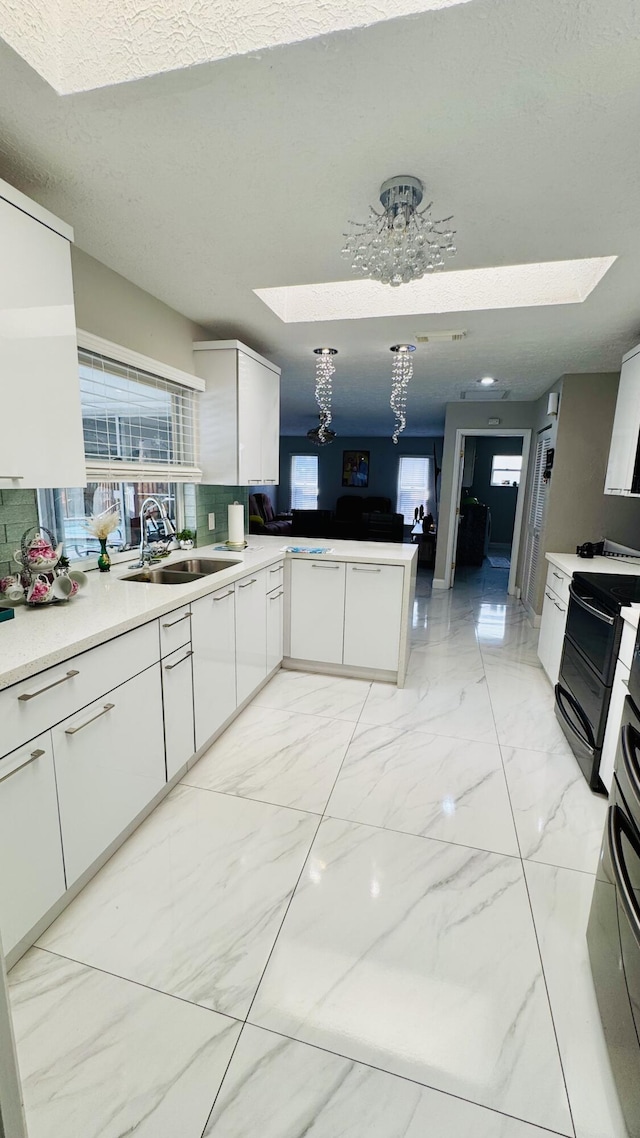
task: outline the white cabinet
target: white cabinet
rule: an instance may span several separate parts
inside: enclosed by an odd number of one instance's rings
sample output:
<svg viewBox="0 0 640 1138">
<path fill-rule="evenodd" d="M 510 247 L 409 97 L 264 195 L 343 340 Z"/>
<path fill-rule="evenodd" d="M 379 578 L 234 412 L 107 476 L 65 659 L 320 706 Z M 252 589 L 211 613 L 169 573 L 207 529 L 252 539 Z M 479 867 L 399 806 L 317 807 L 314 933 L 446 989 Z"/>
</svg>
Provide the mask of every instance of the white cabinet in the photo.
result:
<svg viewBox="0 0 640 1138">
<path fill-rule="evenodd" d="M 74 882 L 147 805 L 166 783 L 160 669 L 156 664 L 52 729 L 52 733 L 63 845 L 68 887 Z"/>
<path fill-rule="evenodd" d="M 160 647 L 160 655 L 163 657 L 173 652 L 178 648 L 190 642 L 191 636 L 191 621 L 192 617 L 191 606 L 187 604 L 167 614 L 159 619 Z"/>
<path fill-rule="evenodd" d="M 202 482 L 210 484 L 237 485 L 277 484 L 279 474 L 280 369 L 237 340 L 195 342 L 194 346 L 196 374 L 207 383 L 200 401 L 200 463 L 203 473 Z"/>
<path fill-rule="evenodd" d="M 195 750 L 194 739 L 194 713 L 192 667 L 192 650 L 189 642 L 162 660 L 162 681 L 166 766 L 167 781 L 171 779 L 192 756 Z"/>
<path fill-rule="evenodd" d="M 398 566 L 382 566 L 349 563 L 346 569 L 346 595 L 344 625 L 343 664 L 375 669 L 397 671 L 398 666 L 401 625 L 404 570 Z"/>
<path fill-rule="evenodd" d="M 538 647 L 538 656 L 549 679 L 554 686 L 558 681 L 567 615 L 567 604 L 552 590 L 546 585 L 545 589 Z"/>
<path fill-rule="evenodd" d="M 620 734 L 625 699 L 628 693 L 629 668 L 619 658 L 614 676 L 600 763 L 599 775 L 607 790 L 610 791 L 613 780 L 614 766 Z"/>
<path fill-rule="evenodd" d="M 290 656 L 295 659 L 342 664 L 343 657 L 345 581 L 346 563 L 324 560 L 293 560 L 291 564 L 290 633 Z"/>
<path fill-rule="evenodd" d="M 192 604 L 192 621 L 193 673 L 195 716 L 195 741 L 197 751 L 211 738 L 233 713 L 237 707 L 236 690 L 236 640 L 235 617 L 235 588 L 232 584 L 211 595 L 203 597 Z"/>
<path fill-rule="evenodd" d="M 267 674 L 280 665 L 283 658 L 283 629 L 284 607 L 284 591 L 281 586 L 267 595 L 267 609 L 266 613 L 267 629 Z"/>
<path fill-rule="evenodd" d="M 33 203 L 0 180 L 0 240 L 3 268 L 0 278 L 0 375 L 2 379 L 2 445 L 0 449 L 0 489 L 84 486 L 86 481 L 70 250 L 71 231 L 51 215 L 33 204 L 34 217 L 29 212 Z"/>
<path fill-rule="evenodd" d="M 620 378 L 608 464 L 605 482 L 605 494 L 640 496 L 640 488 L 633 489 L 634 471 L 638 454 L 640 429 L 640 345 L 624 357 Z"/>
<path fill-rule="evenodd" d="M 236 582 L 236 688 L 238 705 L 248 698 L 266 677 L 267 671 L 266 572 L 262 570 Z"/>
<path fill-rule="evenodd" d="M 0 931 L 5 952 L 10 951 L 65 892 L 65 883 L 51 739 L 49 732 L 33 740 L 28 746 L 13 752 L 0 761 L 0 921 Z"/>
</svg>

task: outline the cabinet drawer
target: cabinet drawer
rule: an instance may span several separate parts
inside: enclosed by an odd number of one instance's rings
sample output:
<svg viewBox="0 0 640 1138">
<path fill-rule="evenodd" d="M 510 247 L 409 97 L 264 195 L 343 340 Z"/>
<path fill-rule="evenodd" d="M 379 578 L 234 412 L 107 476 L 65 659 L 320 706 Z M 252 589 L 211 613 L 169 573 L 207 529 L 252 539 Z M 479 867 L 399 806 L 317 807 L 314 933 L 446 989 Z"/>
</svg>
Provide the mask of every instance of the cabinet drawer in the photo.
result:
<svg viewBox="0 0 640 1138">
<path fill-rule="evenodd" d="M 284 582 L 284 563 L 281 562 L 276 565 L 269 567 L 266 571 L 266 588 L 268 594 L 282 587 Z"/>
<path fill-rule="evenodd" d="M 13 752 L 0 761 L 0 921 L 4 952 L 8 952 L 25 936 L 65 891 L 65 884 L 53 758 L 50 732 L 32 740 L 28 746 Z"/>
<path fill-rule="evenodd" d="M 0 692 L 0 754 L 5 754 L 28 741 L 158 660 L 158 640 L 157 621 L 147 624 L 33 676 Z"/>
<path fill-rule="evenodd" d="M 161 617 L 159 621 L 160 637 L 160 651 L 161 657 L 168 655 L 191 640 L 191 621 L 192 617 L 191 606 L 187 604 Z"/>
<path fill-rule="evenodd" d="M 156 664 L 55 727 L 52 733 L 63 845 L 68 887 L 105 851 L 166 783 L 160 669 Z"/>
<path fill-rule="evenodd" d="M 546 585 L 556 593 L 559 599 L 568 605 L 569 601 L 569 587 L 572 577 L 571 575 L 564 572 L 551 563 L 549 563 L 547 575 Z"/>
</svg>

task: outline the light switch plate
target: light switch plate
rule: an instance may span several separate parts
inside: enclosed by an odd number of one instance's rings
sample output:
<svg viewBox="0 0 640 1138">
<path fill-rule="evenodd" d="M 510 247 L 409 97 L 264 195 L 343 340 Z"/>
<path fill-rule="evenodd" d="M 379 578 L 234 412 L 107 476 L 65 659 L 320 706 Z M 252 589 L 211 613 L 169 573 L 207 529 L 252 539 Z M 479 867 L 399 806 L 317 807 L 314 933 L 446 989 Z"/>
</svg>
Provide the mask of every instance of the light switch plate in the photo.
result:
<svg viewBox="0 0 640 1138">
<path fill-rule="evenodd" d="M 208 515 L 208 527 L 210 531 L 215 531 L 215 513 L 211 512 Z"/>
</svg>

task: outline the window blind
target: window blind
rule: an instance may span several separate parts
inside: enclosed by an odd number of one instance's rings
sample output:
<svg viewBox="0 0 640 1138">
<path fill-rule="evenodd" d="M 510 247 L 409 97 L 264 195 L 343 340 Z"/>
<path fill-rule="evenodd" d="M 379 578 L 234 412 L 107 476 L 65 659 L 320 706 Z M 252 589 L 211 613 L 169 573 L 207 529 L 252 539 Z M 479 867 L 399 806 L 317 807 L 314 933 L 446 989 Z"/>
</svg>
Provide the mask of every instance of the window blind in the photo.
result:
<svg viewBox="0 0 640 1138">
<path fill-rule="evenodd" d="M 84 349 L 79 349 L 79 368 L 85 454 L 88 481 L 122 482 L 133 481 L 195 482 L 201 479 L 196 450 L 198 393 L 193 389 Z"/>
<path fill-rule="evenodd" d="M 404 515 L 405 523 L 409 523 L 413 520 L 415 508 L 423 504 L 425 512 L 429 512 L 429 504 L 433 498 L 431 457 L 425 456 L 401 456 L 399 462 L 397 503 L 396 511 Z"/>
<path fill-rule="evenodd" d="M 316 509 L 318 497 L 318 457 L 314 455 L 291 455 L 291 509 Z"/>
</svg>

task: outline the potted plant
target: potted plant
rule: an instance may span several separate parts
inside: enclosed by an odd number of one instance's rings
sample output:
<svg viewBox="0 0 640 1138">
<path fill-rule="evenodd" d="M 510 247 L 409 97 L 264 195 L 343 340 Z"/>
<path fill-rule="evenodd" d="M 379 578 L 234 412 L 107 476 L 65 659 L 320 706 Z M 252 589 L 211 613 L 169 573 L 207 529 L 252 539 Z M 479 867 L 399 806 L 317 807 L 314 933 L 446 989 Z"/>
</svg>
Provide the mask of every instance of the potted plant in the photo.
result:
<svg viewBox="0 0 640 1138">
<path fill-rule="evenodd" d="M 194 531 L 186 528 L 176 534 L 181 550 L 189 550 L 193 548 L 196 535 Z"/>
</svg>

